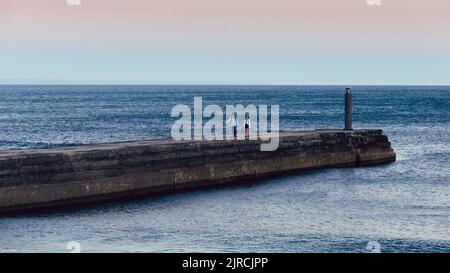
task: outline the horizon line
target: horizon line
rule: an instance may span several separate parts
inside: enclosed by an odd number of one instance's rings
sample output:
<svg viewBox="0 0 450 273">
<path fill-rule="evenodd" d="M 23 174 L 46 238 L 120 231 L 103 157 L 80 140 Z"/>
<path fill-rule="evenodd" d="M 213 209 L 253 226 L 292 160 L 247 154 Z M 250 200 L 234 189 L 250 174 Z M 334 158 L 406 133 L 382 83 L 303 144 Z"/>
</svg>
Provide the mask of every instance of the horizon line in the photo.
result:
<svg viewBox="0 0 450 273">
<path fill-rule="evenodd" d="M 119 83 L 109 82 L 101 83 L 97 82 L 89 83 L 79 83 L 81 82 L 65 83 L 52 82 L 46 83 L 21 83 L 17 82 L 7 83 L 2 83 L 0 80 L 0 86 L 13 86 L 15 85 L 20 86 L 44 86 L 48 85 L 59 86 L 351 86 L 349 87 L 356 86 L 406 86 L 415 87 L 413 86 L 422 87 L 450 87 L 450 84 L 388 84 L 390 83 L 382 84 L 340 84 L 322 84 L 310 83 L 306 84 L 298 83 Z"/>
</svg>

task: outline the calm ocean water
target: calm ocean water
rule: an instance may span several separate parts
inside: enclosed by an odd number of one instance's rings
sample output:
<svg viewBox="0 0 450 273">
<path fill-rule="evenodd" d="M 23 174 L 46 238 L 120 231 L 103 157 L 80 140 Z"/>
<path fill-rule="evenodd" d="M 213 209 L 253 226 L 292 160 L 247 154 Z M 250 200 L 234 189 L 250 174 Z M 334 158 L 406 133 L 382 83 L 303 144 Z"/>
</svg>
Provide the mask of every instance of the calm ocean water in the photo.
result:
<svg viewBox="0 0 450 273">
<path fill-rule="evenodd" d="M 354 128 L 381 128 L 387 133 L 398 155 L 397 163 L 366 168 L 334 169 L 307 172 L 297 175 L 267 180 L 254 184 L 196 191 L 126 202 L 116 202 L 90 207 L 20 216 L 0 217 L 0 252 L 68 252 L 65 245 L 70 241 L 80 241 L 82 251 L 91 252 L 218 252 L 364 252 L 369 241 L 378 242 L 384 252 L 450 252 L 450 87 L 354 87 Z M 280 126 L 282 130 L 300 130 L 322 128 L 341 128 L 343 124 L 343 87 L 327 86 L 320 87 L 270 86 L 0 86 L 0 149 L 54 146 L 167 137 L 174 119 L 170 117 L 171 108 L 178 103 L 193 105 L 193 96 L 202 96 L 205 104 L 275 104 L 280 105 Z"/>
</svg>

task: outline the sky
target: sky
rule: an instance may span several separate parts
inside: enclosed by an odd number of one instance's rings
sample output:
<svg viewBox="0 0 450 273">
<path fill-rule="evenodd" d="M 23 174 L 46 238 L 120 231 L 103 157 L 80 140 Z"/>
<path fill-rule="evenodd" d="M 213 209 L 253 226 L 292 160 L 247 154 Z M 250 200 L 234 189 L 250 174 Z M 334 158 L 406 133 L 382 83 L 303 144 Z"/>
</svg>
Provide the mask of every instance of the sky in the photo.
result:
<svg viewBox="0 0 450 273">
<path fill-rule="evenodd" d="M 450 0 L 381 0 L 381 5 L 368 5 L 372 0 L 80 0 L 82 5 L 68 5 L 79 0 L 0 0 L 0 84 L 21 83 L 100 83 L 147 84 L 250 84 L 389 85 L 450 85 Z"/>
</svg>

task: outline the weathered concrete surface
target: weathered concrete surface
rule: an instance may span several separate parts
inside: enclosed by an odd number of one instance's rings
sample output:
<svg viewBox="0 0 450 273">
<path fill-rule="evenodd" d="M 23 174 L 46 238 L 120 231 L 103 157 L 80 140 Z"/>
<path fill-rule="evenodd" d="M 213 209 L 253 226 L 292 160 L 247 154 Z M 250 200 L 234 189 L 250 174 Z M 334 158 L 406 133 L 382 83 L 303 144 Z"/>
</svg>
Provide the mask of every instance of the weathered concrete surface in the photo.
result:
<svg viewBox="0 0 450 273">
<path fill-rule="evenodd" d="M 280 146 L 275 152 L 260 152 L 260 141 L 185 141 L 159 140 L 102 144 L 46 149 L 6 150 L 0 152 L 0 212 L 86 202 L 153 193 L 171 192 L 176 190 L 227 183 L 309 169 L 318 168 L 368 165 L 395 161 L 396 156 L 387 137 L 379 130 L 357 130 L 353 131 L 335 130 L 319 130 L 304 132 L 286 132 L 280 134 Z"/>
</svg>

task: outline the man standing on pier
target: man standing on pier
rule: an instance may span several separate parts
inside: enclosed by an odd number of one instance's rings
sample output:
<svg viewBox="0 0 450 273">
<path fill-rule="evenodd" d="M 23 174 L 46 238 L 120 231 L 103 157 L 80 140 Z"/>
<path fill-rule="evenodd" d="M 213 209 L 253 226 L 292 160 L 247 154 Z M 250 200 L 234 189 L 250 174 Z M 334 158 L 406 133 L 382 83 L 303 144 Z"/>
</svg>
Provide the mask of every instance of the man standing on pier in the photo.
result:
<svg viewBox="0 0 450 273">
<path fill-rule="evenodd" d="M 233 130 L 233 134 L 235 141 L 237 138 L 237 128 L 239 124 L 238 121 L 237 117 L 237 113 L 235 112 L 234 112 L 231 118 L 226 122 L 227 124 L 231 122 L 231 123 Z"/>
</svg>

